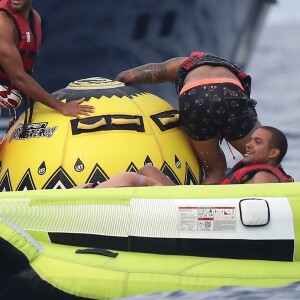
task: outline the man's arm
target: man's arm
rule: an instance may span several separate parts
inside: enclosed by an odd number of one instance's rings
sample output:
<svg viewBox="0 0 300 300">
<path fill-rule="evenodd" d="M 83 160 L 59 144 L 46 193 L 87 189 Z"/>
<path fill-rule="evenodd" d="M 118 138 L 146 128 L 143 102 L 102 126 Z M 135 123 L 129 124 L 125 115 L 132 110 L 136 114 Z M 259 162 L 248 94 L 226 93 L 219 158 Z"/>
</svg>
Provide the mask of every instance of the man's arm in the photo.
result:
<svg viewBox="0 0 300 300">
<path fill-rule="evenodd" d="M 79 105 L 85 100 L 83 99 L 73 101 L 66 104 L 59 101 L 52 95 L 48 93 L 29 75 L 25 72 L 22 60 L 14 40 L 15 34 L 15 26 L 11 20 L 3 13 L 0 13 L 0 64 L 8 75 L 12 85 L 33 99 L 42 103 L 56 110 L 65 115 L 79 118 L 79 115 L 88 115 L 95 110 L 93 107 L 88 105 Z"/>
<path fill-rule="evenodd" d="M 137 83 L 144 84 L 158 83 L 169 82 L 175 82 L 177 72 L 180 64 L 187 58 L 179 57 L 177 58 L 173 58 L 164 62 L 160 63 L 151 63 L 144 65 L 131 69 L 124 71 L 117 75 L 116 80 L 129 84 Z"/>
<path fill-rule="evenodd" d="M 259 171 L 249 180 L 243 183 L 249 184 L 264 183 L 278 183 L 279 181 L 277 177 L 273 174 L 269 172 L 265 171 Z"/>
</svg>

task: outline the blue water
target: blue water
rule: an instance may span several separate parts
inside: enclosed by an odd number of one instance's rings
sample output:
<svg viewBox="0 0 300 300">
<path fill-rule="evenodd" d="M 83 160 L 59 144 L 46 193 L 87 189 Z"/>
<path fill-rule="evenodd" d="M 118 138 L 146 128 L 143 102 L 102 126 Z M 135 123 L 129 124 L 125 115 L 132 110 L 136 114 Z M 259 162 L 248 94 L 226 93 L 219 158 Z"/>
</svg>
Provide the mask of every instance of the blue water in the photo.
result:
<svg viewBox="0 0 300 300">
<path fill-rule="evenodd" d="M 300 23 L 300 0 L 280 0 L 278 4 L 273 6 L 270 10 L 260 34 L 252 56 L 246 70 L 251 75 L 253 80 L 252 91 L 252 97 L 258 101 L 257 107 L 259 118 L 263 125 L 268 125 L 276 127 L 282 130 L 287 136 L 289 144 L 289 150 L 283 162 L 283 166 L 287 173 L 293 176 L 296 181 L 300 181 L 300 133 L 299 129 L 300 121 L 300 45 L 299 41 Z M 254 299 L 275 300 L 300 299 L 300 282 L 280 288 L 257 288 L 235 287 L 226 287 L 206 292 L 195 292 L 179 291 L 168 293 L 156 293 L 122 298 L 122 300 L 208 300 L 228 299 L 233 300 L 245 299 L 250 300 Z M 227 146 L 223 145 L 229 165 L 236 163 L 231 156 Z M 238 159 L 241 158 L 238 153 L 234 152 Z"/>
<path fill-rule="evenodd" d="M 233 300 L 253 300 L 257 299 L 268 300 L 266 299 L 275 300 L 300 300 L 300 283 L 296 283 L 284 287 L 278 288 L 255 288 L 233 287 L 224 287 L 214 290 L 206 292 L 195 292 L 179 291 L 168 293 L 154 293 L 146 295 L 140 295 L 123 298 L 122 300 L 185 300 L 224 300 L 228 299 Z"/>
</svg>

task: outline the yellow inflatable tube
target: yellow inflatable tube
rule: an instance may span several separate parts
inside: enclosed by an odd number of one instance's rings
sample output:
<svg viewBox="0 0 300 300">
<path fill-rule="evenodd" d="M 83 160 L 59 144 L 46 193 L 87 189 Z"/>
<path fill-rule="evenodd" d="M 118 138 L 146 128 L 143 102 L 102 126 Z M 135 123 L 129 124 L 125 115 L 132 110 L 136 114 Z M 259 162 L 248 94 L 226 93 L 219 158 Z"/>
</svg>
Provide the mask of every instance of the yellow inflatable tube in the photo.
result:
<svg viewBox="0 0 300 300">
<path fill-rule="evenodd" d="M 248 185 L 133 188 L 77 190 L 12 192 L 0 194 L 0 225 L 1 277 L 5 277 L 5 290 L 20 298 L 27 294 L 31 299 L 43 299 L 47 296 L 56 299 L 112 299 L 133 295 L 162 291 L 186 290 L 191 291 L 205 291 L 223 286 L 274 287 L 286 285 L 300 280 L 300 256 L 299 252 L 300 216 L 300 183 L 289 183 L 285 184 L 268 184 Z M 147 211 L 150 216 L 144 215 L 144 220 L 157 220 L 162 232 L 166 234 L 162 224 L 174 222 L 167 212 L 158 218 L 151 211 L 160 205 L 159 199 L 166 204 L 165 208 L 172 208 L 172 203 L 179 201 L 179 208 L 185 207 L 185 217 L 192 202 L 200 208 L 206 207 L 210 203 L 222 203 L 225 209 L 228 203 L 233 211 L 236 200 L 242 208 L 236 211 L 236 225 L 240 224 L 244 229 L 238 226 L 230 232 L 223 231 L 221 236 L 231 235 L 226 243 L 238 245 L 234 239 L 245 229 L 249 239 L 253 238 L 252 250 L 254 251 L 259 239 L 267 241 L 271 235 L 286 223 L 290 223 L 292 227 L 285 227 L 284 236 L 290 240 L 292 231 L 294 246 L 293 258 L 286 261 L 271 260 L 276 249 L 270 252 L 270 257 L 265 259 L 242 259 L 183 255 L 146 253 L 101 247 L 103 241 L 96 246 L 83 246 L 85 239 L 77 240 L 77 246 L 50 243 L 49 235 L 38 228 L 33 228 L 31 209 L 44 207 L 53 215 L 57 207 L 62 213 L 61 217 L 65 222 L 65 229 L 75 221 L 78 225 L 82 220 L 80 212 L 85 216 L 85 204 L 91 207 L 90 214 L 95 207 L 109 209 L 111 215 L 109 220 L 120 218 L 119 222 L 124 220 L 121 210 L 125 209 L 134 226 L 134 215 L 140 201 L 144 206 L 148 201 Z M 268 202 L 271 216 L 267 225 L 249 226 L 251 222 L 261 222 L 265 215 L 258 213 L 255 219 L 251 219 L 248 209 L 253 205 L 265 205 L 261 200 Z M 215 230 L 198 232 L 198 239 L 207 242 L 209 238 L 222 243 Z M 139 229 L 144 243 L 149 244 L 148 239 L 156 239 L 153 235 L 143 233 L 141 223 Z M 77 205 L 82 209 L 66 218 L 64 211 L 65 206 L 72 211 L 72 207 L 76 209 Z M 284 241 L 279 252 L 288 252 L 289 243 Z M 187 235 L 192 233 L 182 230 L 180 238 L 188 242 Z M 104 226 L 100 219 L 104 216 L 99 208 L 98 227 Z M 135 242 L 137 227 L 135 231 L 131 228 L 131 242 Z M 167 241 L 170 246 L 174 237 L 158 238 Z M 28 207 L 20 205 L 18 210 L 10 210 L 27 201 Z M 278 208 L 282 212 L 284 218 L 276 213 Z M 239 236 L 241 245 L 245 241 Z M 226 247 L 221 246 L 222 250 L 226 253 Z M 181 218 L 176 218 L 179 226 Z M 88 219 L 87 225 L 94 220 Z M 163 223 L 163 218 L 167 218 L 167 222 Z M 171 247 L 164 247 L 172 252 Z M 121 224 L 116 232 L 120 232 Z M 241 225 L 242 220 L 247 225 Z M 111 227 L 116 227 L 112 221 Z"/>
</svg>

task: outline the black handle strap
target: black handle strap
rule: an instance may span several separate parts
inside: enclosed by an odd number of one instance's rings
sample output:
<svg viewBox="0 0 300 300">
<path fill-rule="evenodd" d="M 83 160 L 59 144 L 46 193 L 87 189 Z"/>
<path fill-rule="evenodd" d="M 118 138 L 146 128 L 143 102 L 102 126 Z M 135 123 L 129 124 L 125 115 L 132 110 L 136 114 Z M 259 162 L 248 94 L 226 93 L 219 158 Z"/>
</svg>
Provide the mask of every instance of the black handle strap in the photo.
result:
<svg viewBox="0 0 300 300">
<path fill-rule="evenodd" d="M 88 248 L 84 249 L 79 249 L 75 252 L 78 254 L 94 254 L 101 255 L 109 257 L 113 257 L 113 258 L 117 257 L 118 253 L 115 253 L 106 249 L 100 248 Z"/>
</svg>

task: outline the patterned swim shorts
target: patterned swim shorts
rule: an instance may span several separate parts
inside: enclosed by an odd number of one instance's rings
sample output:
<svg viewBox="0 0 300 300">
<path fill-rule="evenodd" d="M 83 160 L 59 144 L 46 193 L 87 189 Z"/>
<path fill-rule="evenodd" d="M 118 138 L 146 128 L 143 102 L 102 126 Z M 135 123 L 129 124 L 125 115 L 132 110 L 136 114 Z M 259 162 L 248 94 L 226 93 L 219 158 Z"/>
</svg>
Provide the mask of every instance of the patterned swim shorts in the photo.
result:
<svg viewBox="0 0 300 300">
<path fill-rule="evenodd" d="M 201 80 L 194 82 L 190 85 L 184 87 L 179 98 L 179 110 L 181 123 L 186 131 L 189 137 L 197 141 L 205 141 L 213 138 L 217 136 L 224 138 L 228 141 L 234 141 L 242 138 L 248 134 L 253 128 L 257 120 L 257 114 L 255 109 L 256 101 L 248 98 L 239 81 L 225 78 L 219 79 L 211 79 Z"/>
</svg>

